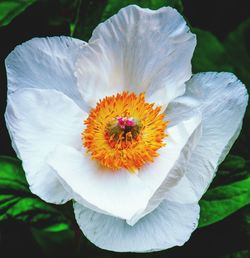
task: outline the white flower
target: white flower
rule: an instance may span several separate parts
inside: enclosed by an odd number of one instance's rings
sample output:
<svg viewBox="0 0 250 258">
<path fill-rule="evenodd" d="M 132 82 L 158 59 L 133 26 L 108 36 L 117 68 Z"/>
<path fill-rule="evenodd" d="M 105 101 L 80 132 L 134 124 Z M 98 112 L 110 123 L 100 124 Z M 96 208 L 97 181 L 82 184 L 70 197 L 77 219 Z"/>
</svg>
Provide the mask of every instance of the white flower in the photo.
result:
<svg viewBox="0 0 250 258">
<path fill-rule="evenodd" d="M 8 97 L 6 113 L 6 121 L 15 151 L 22 162 L 32 192 L 48 202 L 61 204 L 73 199 L 76 219 L 87 238 L 96 245 L 105 249 L 117 251 L 147 252 L 165 249 L 178 245 L 183 245 L 197 226 L 199 215 L 199 200 L 208 187 L 219 165 L 226 155 L 239 134 L 248 98 L 245 87 L 233 74 L 212 72 L 191 75 L 191 59 L 196 43 L 195 35 L 191 33 L 182 16 L 175 10 L 168 7 L 154 11 L 133 6 L 128 6 L 96 28 L 89 43 L 67 37 L 35 38 L 15 48 L 6 59 L 8 82 Z M 161 112 L 166 114 L 167 123 Z M 148 103 L 156 103 L 152 107 Z"/>
</svg>

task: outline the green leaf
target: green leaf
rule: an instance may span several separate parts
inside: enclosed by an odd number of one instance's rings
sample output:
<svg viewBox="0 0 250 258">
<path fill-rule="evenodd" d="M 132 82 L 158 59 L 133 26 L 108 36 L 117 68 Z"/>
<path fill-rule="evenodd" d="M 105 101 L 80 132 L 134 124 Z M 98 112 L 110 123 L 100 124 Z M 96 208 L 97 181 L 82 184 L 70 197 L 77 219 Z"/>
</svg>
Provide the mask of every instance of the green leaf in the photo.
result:
<svg viewBox="0 0 250 258">
<path fill-rule="evenodd" d="M 58 229 L 66 230 L 70 230 L 70 226 L 67 220 L 57 209 L 50 205 L 44 202 L 32 194 L 29 190 L 27 182 L 25 178 L 24 172 L 21 165 L 21 162 L 16 159 L 10 157 L 0 156 L 0 221 L 13 220 L 25 223 L 32 227 L 41 228 L 45 227 L 55 231 L 61 231 Z"/>
<path fill-rule="evenodd" d="M 195 33 L 197 37 L 197 43 L 192 60 L 192 65 L 193 73 L 201 72 L 214 71 L 226 71 L 233 72 L 233 67 L 230 62 L 229 58 L 227 55 L 223 45 L 212 33 L 196 28 L 192 28 L 193 33 Z"/>
<path fill-rule="evenodd" d="M 226 170 L 241 170 L 245 168 L 246 166 L 246 160 L 242 157 L 234 155 L 229 154 L 223 162 L 220 167 L 221 169 Z"/>
<path fill-rule="evenodd" d="M 78 5 L 76 9 L 75 18 L 74 22 L 71 22 L 70 25 L 71 36 L 72 36 L 88 41 L 91 36 L 93 31 L 98 24 L 100 23 L 102 14 L 104 9 L 106 5 L 107 0 L 99 1 L 86 1 L 78 0 Z"/>
<path fill-rule="evenodd" d="M 2 223 L 10 221 L 13 221 L 21 223 L 29 227 L 36 241 L 45 253 L 56 255 L 54 252 L 60 253 L 66 252 L 66 250 L 73 250 L 73 243 L 75 234 L 68 219 L 54 206 L 44 202 L 30 192 L 28 186 L 23 169 L 22 170 L 21 162 L 16 159 L 4 156 L 0 156 L 0 222 Z"/>
<path fill-rule="evenodd" d="M 35 0 L 23 0 L 19 1 L 15 0 L 9 0 L 7 1 L 1 1 L 0 4 L 0 26 L 4 26 L 9 24 L 14 18 L 20 14 L 29 6 L 35 3 L 37 1 Z"/>
<path fill-rule="evenodd" d="M 235 155 L 231 155 L 229 154 L 220 166 L 215 178 L 211 184 L 211 188 L 227 184 L 245 179 L 249 177 L 250 177 L 250 170 L 248 170 L 248 165 L 247 167 L 248 162 L 242 157 Z"/>
<path fill-rule="evenodd" d="M 241 24 L 239 26 L 236 30 L 236 31 L 229 33 L 229 34 L 224 43 L 225 48 L 227 51 L 232 63 L 234 64 L 235 70 L 236 75 L 249 87 L 250 87 L 250 72 L 249 74 L 250 68 L 250 18 L 249 18 Z"/>
<path fill-rule="evenodd" d="M 224 46 L 227 52 L 231 62 L 234 66 L 234 70 L 236 75 L 246 86 L 249 93 L 250 87 L 250 29 L 250 18 L 241 23 L 235 31 L 229 33 L 224 43 Z M 244 124 L 239 138 L 237 142 L 240 154 L 249 157 L 250 153 L 250 147 L 245 143 L 249 142 L 250 134 L 249 128 L 250 124 L 250 105 L 248 105 L 246 110 L 246 114 Z"/>
<path fill-rule="evenodd" d="M 182 0 L 166 0 L 165 2 L 167 3 L 164 5 L 169 6 L 170 6 L 176 9 L 181 13 L 183 13 L 183 7 L 184 9 L 183 5 Z"/>
<path fill-rule="evenodd" d="M 19 193 L 25 194 L 29 194 L 30 192 L 27 185 L 28 185 L 20 162 L 16 159 L 9 157 L 4 156 L 0 156 L 0 191 Z"/>
<path fill-rule="evenodd" d="M 51 205 L 44 202 L 32 194 L 29 190 L 28 185 L 23 172 L 20 161 L 9 157 L 0 156 L 0 221 L 11 219 L 21 221 L 25 223 L 28 223 L 32 226 L 44 226 L 42 225 L 50 226 L 54 225 L 58 223 L 67 223 L 67 222 L 63 215 L 56 209 Z"/>
<path fill-rule="evenodd" d="M 208 191 L 204 196 L 200 202 L 201 212 L 199 224 L 199 227 L 203 227 L 212 224 L 221 220 L 240 209 L 241 208 L 250 203 L 250 178 L 249 178 L 230 184 L 214 188 Z"/>
<path fill-rule="evenodd" d="M 106 6 L 102 15 L 102 21 L 103 21 L 115 14 L 122 8 L 128 5 L 135 4 L 139 6 L 144 8 L 157 9 L 164 6 L 170 6 L 174 8 L 175 8 L 181 12 L 183 11 L 183 7 L 182 2 L 181 0 L 123 0 L 119 1 L 115 0 L 109 0 Z"/>
<path fill-rule="evenodd" d="M 68 229 L 69 228 L 65 226 L 65 222 L 60 224 L 54 225 L 40 229 L 39 229 L 32 227 L 31 230 L 33 236 L 35 240 L 39 245 L 43 251 L 44 252 L 46 253 L 48 257 L 75 257 L 76 248 L 75 247 L 74 238 L 75 240 L 75 235 L 73 231 Z"/>
</svg>

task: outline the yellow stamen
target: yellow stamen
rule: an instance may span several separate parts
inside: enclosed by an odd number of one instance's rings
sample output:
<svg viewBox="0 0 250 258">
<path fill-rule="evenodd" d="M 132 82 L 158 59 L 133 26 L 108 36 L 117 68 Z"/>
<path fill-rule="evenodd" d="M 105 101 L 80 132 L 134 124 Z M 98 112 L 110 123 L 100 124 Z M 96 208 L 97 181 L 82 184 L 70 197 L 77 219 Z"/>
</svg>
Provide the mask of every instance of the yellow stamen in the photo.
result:
<svg viewBox="0 0 250 258">
<path fill-rule="evenodd" d="M 132 172 L 137 171 L 145 164 L 154 161 L 154 157 L 158 156 L 157 150 L 165 145 L 162 140 L 166 137 L 165 130 L 168 122 L 164 120 L 164 114 L 160 113 L 162 107 L 156 107 L 152 104 L 145 102 L 144 93 L 142 93 L 138 96 L 133 93 L 123 92 L 123 93 L 107 97 L 99 101 L 94 109 L 91 110 L 89 117 L 85 120 L 86 128 L 82 134 L 83 144 L 91 155 L 92 159 L 96 160 L 103 166 L 112 170 L 116 170 L 124 168 Z"/>
</svg>

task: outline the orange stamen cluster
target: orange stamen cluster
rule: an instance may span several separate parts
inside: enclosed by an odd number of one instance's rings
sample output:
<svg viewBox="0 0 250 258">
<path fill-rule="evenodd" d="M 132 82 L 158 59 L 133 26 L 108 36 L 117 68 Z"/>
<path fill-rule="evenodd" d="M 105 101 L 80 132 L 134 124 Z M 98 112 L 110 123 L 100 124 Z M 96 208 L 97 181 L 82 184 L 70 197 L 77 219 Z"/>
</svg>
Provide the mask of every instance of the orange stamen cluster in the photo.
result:
<svg viewBox="0 0 250 258">
<path fill-rule="evenodd" d="M 165 131 L 167 123 L 164 119 L 164 114 L 161 113 L 161 108 L 145 102 L 143 92 L 138 96 L 133 93 L 123 92 L 123 93 L 107 97 L 99 101 L 94 109 L 91 110 L 89 117 L 85 120 L 86 128 L 82 134 L 83 143 L 87 150 L 91 155 L 92 159 L 96 160 L 103 166 L 112 170 L 116 170 L 124 168 L 130 171 L 136 171 L 146 163 L 153 162 L 154 157 L 158 156 L 157 150 L 165 145 L 162 140 L 166 137 Z"/>
</svg>

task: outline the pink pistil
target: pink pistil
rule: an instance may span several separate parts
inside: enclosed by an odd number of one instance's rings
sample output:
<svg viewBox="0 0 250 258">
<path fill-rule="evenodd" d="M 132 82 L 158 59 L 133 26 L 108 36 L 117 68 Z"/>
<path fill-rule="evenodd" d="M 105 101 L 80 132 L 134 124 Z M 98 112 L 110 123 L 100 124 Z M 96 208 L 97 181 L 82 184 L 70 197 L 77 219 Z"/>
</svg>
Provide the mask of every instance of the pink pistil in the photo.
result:
<svg viewBox="0 0 250 258">
<path fill-rule="evenodd" d="M 135 126 L 135 121 L 133 119 L 125 117 L 117 117 L 118 125 L 121 129 L 125 129 L 126 126 L 133 127 L 131 126 Z"/>
</svg>

